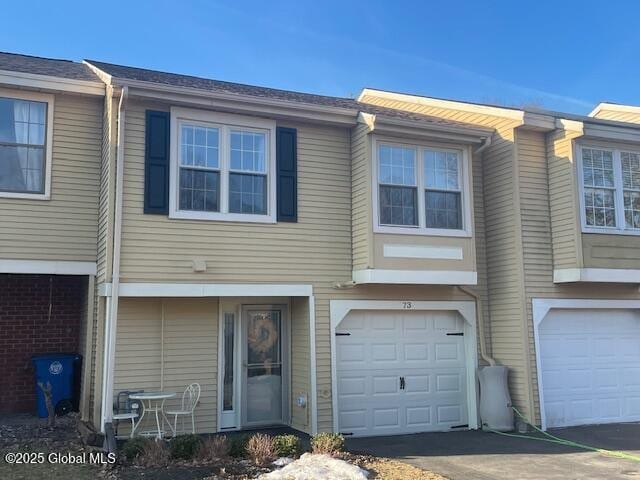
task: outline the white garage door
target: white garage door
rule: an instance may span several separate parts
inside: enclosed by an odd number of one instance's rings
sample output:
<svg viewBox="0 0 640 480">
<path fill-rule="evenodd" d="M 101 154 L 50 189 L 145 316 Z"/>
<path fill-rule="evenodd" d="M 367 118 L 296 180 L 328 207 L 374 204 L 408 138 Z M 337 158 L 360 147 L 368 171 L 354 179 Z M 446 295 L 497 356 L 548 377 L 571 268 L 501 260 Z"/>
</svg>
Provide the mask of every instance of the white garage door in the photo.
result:
<svg viewBox="0 0 640 480">
<path fill-rule="evenodd" d="M 586 424 L 640 421 L 640 316 L 637 311 L 627 310 L 552 310 L 541 322 L 539 329 L 540 357 L 544 403 L 547 427 L 559 427 Z"/>
<path fill-rule="evenodd" d="M 336 330 L 338 421 L 340 432 L 357 436 L 387 435 L 431 431 L 449 431 L 452 427 L 465 428 L 467 423 L 467 377 L 463 333 L 464 321 L 456 312 L 407 312 L 353 311 L 343 320 Z"/>
</svg>

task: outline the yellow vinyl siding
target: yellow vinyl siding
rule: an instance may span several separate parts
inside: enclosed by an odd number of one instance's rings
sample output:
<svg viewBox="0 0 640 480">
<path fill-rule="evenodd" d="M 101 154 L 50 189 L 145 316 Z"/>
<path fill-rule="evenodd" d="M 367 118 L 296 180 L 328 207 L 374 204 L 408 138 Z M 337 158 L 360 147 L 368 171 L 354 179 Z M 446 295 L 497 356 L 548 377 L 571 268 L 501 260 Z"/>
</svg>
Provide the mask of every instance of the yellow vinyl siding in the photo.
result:
<svg viewBox="0 0 640 480">
<path fill-rule="evenodd" d="M 331 394 L 331 360 L 329 328 L 329 300 L 345 298 L 383 300 L 473 300 L 454 288 L 434 286 L 404 286 L 384 285 L 337 289 L 333 284 L 350 280 L 352 268 L 352 146 L 351 131 L 347 129 L 299 123 L 286 125 L 298 130 L 298 222 L 271 225 L 205 221 L 171 220 L 164 215 L 143 215 L 144 159 L 144 115 L 147 108 L 168 110 L 168 105 L 134 102 L 128 103 L 125 151 L 125 184 L 121 280 L 127 282 L 258 283 L 301 283 L 313 285 L 316 304 L 316 324 L 318 419 L 318 430 L 325 431 L 332 429 Z M 296 334 L 292 340 L 292 356 L 299 358 L 308 344 L 308 328 L 301 324 L 291 325 Z M 302 391 L 309 367 L 294 360 L 292 364 L 292 403 L 298 390 Z M 310 430 L 310 413 L 296 412 L 297 406 L 291 406 L 294 425 L 306 431 Z M 294 323 L 306 313 L 306 300 L 293 300 Z M 192 262 L 195 258 L 206 260 L 207 272 L 193 273 Z M 480 204 L 475 206 L 475 215 L 483 218 Z M 478 289 L 486 298 L 486 285 L 479 285 Z M 482 170 L 474 166 L 474 175 L 482 175 Z M 474 185 L 480 185 L 480 179 L 474 176 Z M 309 426 L 303 429 L 305 420 Z"/>
<path fill-rule="evenodd" d="M 486 273 L 479 275 L 478 291 L 488 303 L 486 319 L 490 319 L 491 351 L 497 362 L 510 366 L 510 391 L 514 404 L 528 414 L 533 404 L 529 366 L 526 353 L 527 337 L 525 322 L 522 246 L 518 208 L 518 191 L 514 131 L 522 122 L 518 120 L 490 115 L 383 98 L 368 94 L 362 100 L 367 103 L 469 123 L 496 129 L 491 144 L 482 154 L 483 199 L 475 201 L 475 211 L 478 216 L 479 203 L 484 202 L 484 210 L 481 214 L 485 235 L 476 234 L 475 240 L 479 271 L 485 263 L 485 259 L 480 260 L 480 252 L 486 256 Z M 478 177 L 474 175 L 474 183 L 478 183 Z"/>
<path fill-rule="evenodd" d="M 51 260 L 96 262 L 96 246 L 101 134 L 102 130 L 102 99 L 56 93 L 54 103 L 51 183 L 51 200 L 44 200 L 0 198 L 0 259 Z"/>
<path fill-rule="evenodd" d="M 116 365 L 114 385 L 114 395 L 123 390 L 169 391 L 179 393 L 175 399 L 167 400 L 166 409 L 170 410 L 179 407 L 182 393 L 189 383 L 199 383 L 202 390 L 199 404 L 196 409 L 196 432 L 212 432 L 216 430 L 217 416 L 217 374 L 218 318 L 218 302 L 216 298 L 198 299 L 174 299 L 121 298 L 119 307 L 116 349 Z"/>
<path fill-rule="evenodd" d="M 312 408 L 310 392 L 310 365 L 309 316 L 309 309 L 308 298 L 293 297 L 291 301 L 291 350 L 290 354 L 291 376 L 291 427 L 310 433 L 310 413 Z M 307 399 L 307 407 L 301 407 L 297 406 L 297 398 L 301 395 L 305 395 Z"/>
<path fill-rule="evenodd" d="M 533 421 L 540 422 L 538 395 L 532 312 L 532 300 L 537 298 L 618 299 L 636 299 L 640 298 L 635 285 L 613 284 L 553 284 L 554 254 L 555 244 L 552 243 L 553 219 L 547 213 L 554 198 L 550 191 L 553 180 L 551 176 L 552 162 L 547 160 L 545 153 L 551 150 L 548 142 L 553 142 L 558 137 L 551 135 L 545 136 L 537 132 L 526 131 L 518 129 L 517 134 L 518 161 L 520 172 L 521 215 L 525 277 L 528 340 L 529 356 L 529 367 L 531 371 L 532 387 L 535 408 Z M 596 235 L 593 237 L 607 237 L 599 239 L 615 244 L 618 235 Z"/>
<path fill-rule="evenodd" d="M 551 246 L 551 222 L 549 212 L 549 196 L 548 167 L 546 159 L 546 141 L 544 133 L 519 129 L 516 132 L 520 186 L 520 206 L 526 299 L 526 337 L 529 366 L 533 399 L 533 412 L 528 412 L 532 420 L 539 421 L 539 410 L 536 363 L 532 313 L 532 302 L 533 298 L 546 297 L 551 294 L 554 288 L 553 279 L 553 254 Z"/>
<path fill-rule="evenodd" d="M 372 196 L 371 189 L 372 182 L 371 177 L 371 140 L 368 127 L 363 124 L 359 124 L 352 131 L 351 147 L 352 165 L 351 171 L 352 185 L 351 201 L 352 205 L 352 224 L 353 270 L 372 268 L 372 217 L 371 200 Z"/>
<path fill-rule="evenodd" d="M 639 269 L 640 269 L 640 236 L 630 235 L 590 234 L 581 234 L 582 241 L 583 263 L 585 268 Z"/>
<path fill-rule="evenodd" d="M 573 140 L 582 134 L 580 132 L 567 130 L 557 130 L 546 135 L 549 188 L 549 203 L 551 223 L 554 269 L 582 267 L 582 260 L 581 245 L 579 238 L 581 228 L 579 220 L 579 204 L 576 174 L 577 170 L 573 153 Z"/>
<path fill-rule="evenodd" d="M 143 215 L 144 167 L 144 105 L 132 101 L 127 112 L 124 206 L 121 275 L 122 281 L 185 281 L 208 282 L 278 282 L 285 278 L 302 282 L 323 276 L 329 281 L 350 279 L 351 264 L 350 145 L 349 131 L 345 129 L 294 125 L 298 131 L 298 223 L 258 224 L 180 220 L 171 220 L 162 215 Z M 195 274 L 191 271 L 194 258 L 207 261 L 207 271 Z"/>
</svg>

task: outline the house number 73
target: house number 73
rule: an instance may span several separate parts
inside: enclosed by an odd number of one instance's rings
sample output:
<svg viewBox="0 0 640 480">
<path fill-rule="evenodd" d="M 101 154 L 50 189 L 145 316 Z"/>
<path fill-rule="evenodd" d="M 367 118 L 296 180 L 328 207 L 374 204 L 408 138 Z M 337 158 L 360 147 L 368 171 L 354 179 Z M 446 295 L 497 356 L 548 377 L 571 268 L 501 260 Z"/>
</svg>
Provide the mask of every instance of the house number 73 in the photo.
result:
<svg viewBox="0 0 640 480">
<path fill-rule="evenodd" d="M 408 301 L 404 301 L 403 303 L 402 301 L 402 308 L 405 309 L 412 309 L 413 307 L 413 306 L 412 302 Z"/>
</svg>

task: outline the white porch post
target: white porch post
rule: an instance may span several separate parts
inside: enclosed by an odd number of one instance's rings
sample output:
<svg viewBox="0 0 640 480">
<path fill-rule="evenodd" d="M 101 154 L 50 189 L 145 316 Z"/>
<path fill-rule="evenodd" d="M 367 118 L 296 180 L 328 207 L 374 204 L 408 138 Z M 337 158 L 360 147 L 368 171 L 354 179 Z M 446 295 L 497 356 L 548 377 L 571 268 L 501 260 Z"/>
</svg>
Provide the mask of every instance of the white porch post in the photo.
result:
<svg viewBox="0 0 640 480">
<path fill-rule="evenodd" d="M 315 307 L 315 297 L 311 294 L 308 298 L 309 306 L 309 320 L 310 324 L 309 328 L 310 354 L 310 375 L 311 415 L 311 434 L 314 435 L 318 432 L 318 424 L 317 386 L 316 353 L 316 330 Z"/>
<path fill-rule="evenodd" d="M 113 418 L 113 383 L 115 362 L 116 350 L 116 336 L 117 318 L 111 314 L 112 308 L 112 297 L 106 297 L 104 333 L 104 359 L 102 363 L 102 414 L 100 424 L 100 431 L 104 433 L 104 427 L 105 423 L 111 422 Z"/>
</svg>

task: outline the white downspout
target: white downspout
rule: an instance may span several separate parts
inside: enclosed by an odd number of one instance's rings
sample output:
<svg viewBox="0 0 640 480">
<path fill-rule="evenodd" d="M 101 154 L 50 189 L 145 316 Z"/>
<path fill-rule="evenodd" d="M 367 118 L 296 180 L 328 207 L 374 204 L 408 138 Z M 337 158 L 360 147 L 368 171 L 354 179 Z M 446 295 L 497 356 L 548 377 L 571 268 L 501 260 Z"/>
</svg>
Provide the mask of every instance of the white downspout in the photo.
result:
<svg viewBox="0 0 640 480">
<path fill-rule="evenodd" d="M 116 152 L 116 174 L 115 197 L 114 228 L 112 275 L 110 305 L 106 327 L 107 341 L 105 346 L 107 356 L 105 389 L 103 393 L 103 406 L 101 430 L 104 431 L 104 424 L 112 421 L 113 408 L 115 355 L 118 309 L 120 273 L 120 263 L 122 220 L 124 173 L 125 102 L 128 95 L 128 87 L 123 85 L 118 107 Z"/>
<path fill-rule="evenodd" d="M 458 289 L 464 293 L 471 296 L 475 299 L 476 307 L 476 315 L 479 331 L 480 354 L 482 359 L 487 362 L 491 366 L 496 366 L 496 360 L 487 354 L 484 324 L 484 318 L 482 301 L 479 295 L 475 292 L 463 286 L 457 286 Z"/>
<path fill-rule="evenodd" d="M 473 154 L 478 154 L 485 150 L 487 148 L 492 144 L 492 136 L 485 137 L 481 145 L 473 151 Z"/>
<path fill-rule="evenodd" d="M 479 334 L 480 352 L 481 358 L 492 366 L 496 366 L 496 360 L 487 354 L 484 324 L 484 315 L 481 297 L 475 292 L 462 286 L 458 286 L 457 288 L 464 293 L 474 298 L 476 305 L 476 316 L 479 330 L 480 330 Z M 491 145 L 492 141 L 492 136 L 487 136 L 483 141 L 481 145 L 473 151 L 474 155 L 479 154 Z"/>
</svg>

